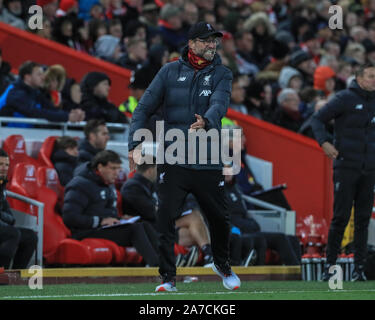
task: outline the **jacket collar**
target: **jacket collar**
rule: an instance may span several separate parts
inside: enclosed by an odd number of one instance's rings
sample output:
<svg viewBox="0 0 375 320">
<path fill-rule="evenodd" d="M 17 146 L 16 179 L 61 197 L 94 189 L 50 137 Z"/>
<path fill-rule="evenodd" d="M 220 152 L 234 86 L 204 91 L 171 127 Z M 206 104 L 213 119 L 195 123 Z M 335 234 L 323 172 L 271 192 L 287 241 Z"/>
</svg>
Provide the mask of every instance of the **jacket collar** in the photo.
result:
<svg viewBox="0 0 375 320">
<path fill-rule="evenodd" d="M 91 145 L 87 139 L 86 138 L 82 140 L 82 142 L 79 147 L 79 151 L 84 150 L 90 153 L 91 154 L 95 155 L 99 152 L 103 150 L 99 149 L 97 149 Z"/>
<path fill-rule="evenodd" d="M 142 183 L 143 186 L 144 184 L 151 193 L 154 191 L 154 183 L 148 179 L 138 172 L 136 172 L 133 178 L 134 179 L 135 179 Z"/>
<path fill-rule="evenodd" d="M 349 89 L 354 91 L 358 93 L 361 96 L 366 99 L 370 99 L 375 98 L 375 92 L 365 90 L 359 86 L 359 85 L 355 78 L 350 84 Z"/>
</svg>

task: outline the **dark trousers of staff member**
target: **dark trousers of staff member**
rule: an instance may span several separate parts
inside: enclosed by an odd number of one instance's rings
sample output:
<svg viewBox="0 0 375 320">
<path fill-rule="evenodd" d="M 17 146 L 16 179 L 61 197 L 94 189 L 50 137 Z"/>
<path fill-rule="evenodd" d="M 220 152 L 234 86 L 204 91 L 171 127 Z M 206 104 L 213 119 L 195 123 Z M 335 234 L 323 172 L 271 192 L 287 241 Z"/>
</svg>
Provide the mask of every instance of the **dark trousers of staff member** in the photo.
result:
<svg viewBox="0 0 375 320">
<path fill-rule="evenodd" d="M 332 265 L 336 264 L 337 256 L 340 252 L 344 232 L 350 218 L 353 205 L 354 207 L 354 219 L 355 227 L 354 234 L 355 266 L 363 266 L 366 260 L 367 250 L 368 228 L 373 206 L 374 200 L 375 171 L 369 172 L 364 172 L 360 170 L 341 168 L 334 169 L 334 214 L 331 223 L 328 237 L 327 250 L 327 263 Z"/>
<path fill-rule="evenodd" d="M 224 178 L 221 170 L 199 170 L 189 169 L 181 166 L 164 164 L 165 165 L 158 165 L 158 188 L 159 206 L 157 214 L 157 228 L 160 233 L 159 249 L 160 259 L 159 272 L 162 277 L 164 282 L 175 280 L 176 272 L 174 248 L 175 234 L 175 221 L 179 216 L 186 195 L 190 192 L 194 194 L 201 208 L 207 219 L 210 232 L 212 250 L 215 264 L 219 266 L 222 270 L 230 270 L 229 261 L 229 247 L 230 225 L 228 211 L 228 203 L 226 194 L 224 190 Z"/>
</svg>

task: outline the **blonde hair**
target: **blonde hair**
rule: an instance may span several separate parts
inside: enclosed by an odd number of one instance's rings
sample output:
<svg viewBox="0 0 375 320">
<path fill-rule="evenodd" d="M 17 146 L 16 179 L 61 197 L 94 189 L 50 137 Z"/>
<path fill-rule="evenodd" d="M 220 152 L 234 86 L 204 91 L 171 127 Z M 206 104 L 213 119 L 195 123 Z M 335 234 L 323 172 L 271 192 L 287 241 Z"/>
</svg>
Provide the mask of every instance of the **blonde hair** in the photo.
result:
<svg viewBox="0 0 375 320">
<path fill-rule="evenodd" d="M 57 64 L 55 65 L 51 65 L 46 71 L 44 75 L 45 75 L 44 82 L 44 87 L 48 89 L 53 79 L 56 79 L 58 83 L 57 91 L 62 91 L 63 88 L 65 84 L 66 76 L 66 71 L 64 67 L 61 65 Z"/>
</svg>

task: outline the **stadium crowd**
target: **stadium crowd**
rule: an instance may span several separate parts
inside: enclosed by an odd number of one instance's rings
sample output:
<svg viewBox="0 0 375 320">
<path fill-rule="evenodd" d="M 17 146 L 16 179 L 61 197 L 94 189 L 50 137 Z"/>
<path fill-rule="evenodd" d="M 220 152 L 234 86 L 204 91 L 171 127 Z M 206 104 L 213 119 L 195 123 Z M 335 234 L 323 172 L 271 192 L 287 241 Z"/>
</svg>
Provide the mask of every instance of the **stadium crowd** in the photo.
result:
<svg viewBox="0 0 375 320">
<path fill-rule="evenodd" d="M 109 138 L 106 122 L 127 123 L 139 100 L 155 75 L 164 64 L 179 58 L 181 50 L 186 43 L 189 27 L 199 21 L 206 21 L 224 34 L 217 50 L 223 62 L 233 72 L 232 95 L 229 108 L 313 138 L 310 124 L 312 115 L 328 102 L 334 93 L 349 86 L 359 65 L 375 61 L 375 0 L 348 0 L 338 1 L 270 0 L 264 1 L 250 0 L 162 1 L 122 0 L 40 0 L 34 1 L 0 0 L 0 20 L 13 26 L 133 71 L 129 98 L 117 107 L 107 99 L 112 80 L 102 72 L 89 72 L 81 79 L 70 78 L 62 65 L 43 66 L 28 60 L 19 67 L 18 75 L 12 74 L 10 64 L 0 58 L 0 116 L 43 118 L 53 121 L 88 121 L 85 131 L 85 139 L 79 143 L 67 136 L 58 140 L 52 158 L 62 183 L 66 186 L 69 202 L 83 177 L 91 175 L 107 163 L 98 162 L 97 154 L 104 151 Z M 258 252 L 258 263 L 264 264 L 265 249 L 275 242 L 284 264 L 298 264 L 300 253 L 293 239 L 263 233 L 256 224 L 241 226 L 239 217 L 233 224 L 231 246 L 236 246 L 232 263 L 239 265 L 249 264 L 249 257 L 254 247 Z M 157 265 L 151 224 L 157 201 L 150 198 L 151 203 L 147 213 L 137 212 L 141 216 L 146 214 L 143 240 L 137 240 L 142 252 L 152 252 L 149 265 Z M 260 189 L 249 168 L 244 167 L 235 179 L 240 189 L 232 189 L 233 194 L 243 193 L 249 194 Z M 185 236 L 180 230 L 185 228 L 191 239 L 187 242 L 204 252 L 204 263 L 209 263 L 212 259 L 208 235 L 198 239 L 187 224 L 179 227 L 180 237 Z M 28 8 L 35 4 L 43 7 L 43 29 L 30 30 L 28 26 Z M 141 168 L 134 181 L 147 186 L 147 195 L 153 197 L 152 168 Z M 343 29 L 331 29 L 329 7 L 336 4 L 343 8 Z M 97 226 L 109 217 L 98 217 L 91 212 L 91 226 Z M 182 260 L 195 262 L 197 249 L 191 249 Z M 196 202 L 187 200 L 187 210 L 200 214 Z M 74 228 L 81 224 L 65 214 L 64 220 Z M 243 216 L 244 204 L 237 204 L 235 215 Z M 137 187 L 134 182 L 123 186 L 122 191 Z M 201 229 L 205 222 L 198 219 L 193 222 Z M 225 117 L 223 124 L 233 126 L 233 122 Z M 86 164 L 86 174 L 79 170 L 80 164 Z M 124 208 L 131 207 L 123 194 Z M 226 184 L 230 190 L 234 180 L 227 180 Z"/>
<path fill-rule="evenodd" d="M 186 44 L 188 28 L 199 20 L 210 22 L 214 28 L 225 33 L 218 50 L 224 64 L 230 68 L 234 75 L 232 99 L 230 107 L 235 110 L 275 124 L 290 130 L 311 136 L 311 132 L 307 129 L 310 116 L 320 108 L 337 91 L 348 87 L 358 66 L 366 62 L 373 62 L 375 58 L 375 0 L 317 1 L 294 0 L 290 1 L 182 1 L 149 1 L 89 0 L 85 1 L 63 0 L 44 0 L 30 1 L 9 0 L 0 2 L 1 11 L 0 20 L 75 49 L 134 71 L 131 96 L 119 106 L 119 110 L 132 112 L 143 92 L 162 65 L 179 57 L 182 47 Z M 110 86 L 111 80 L 105 75 L 97 73 L 83 79 L 69 79 L 62 66 L 41 66 L 50 69 L 52 78 L 60 77 L 58 83 L 45 82 L 43 88 L 51 97 L 55 105 L 68 112 L 79 107 L 86 112 L 86 120 L 97 117 L 103 108 L 87 108 L 87 104 L 103 105 L 100 95 L 92 98 L 91 86 L 107 78 Z M 29 30 L 27 9 L 34 4 L 41 6 L 44 14 L 43 29 Z M 339 5 L 343 10 L 343 29 L 330 29 L 328 23 L 332 16 L 329 12 L 330 5 Z M 8 64 L 2 60 L 0 91 L 4 91 L 9 83 L 15 81 Z M 126 122 L 125 118 L 117 113 L 108 104 L 105 120 L 113 122 Z"/>
</svg>

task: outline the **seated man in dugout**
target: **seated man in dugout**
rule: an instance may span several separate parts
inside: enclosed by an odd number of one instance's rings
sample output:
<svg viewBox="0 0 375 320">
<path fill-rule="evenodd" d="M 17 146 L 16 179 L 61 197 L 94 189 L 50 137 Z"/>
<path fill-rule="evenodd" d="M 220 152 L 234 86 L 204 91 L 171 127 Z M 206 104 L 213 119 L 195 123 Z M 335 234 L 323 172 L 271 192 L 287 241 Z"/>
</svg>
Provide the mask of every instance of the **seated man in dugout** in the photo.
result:
<svg viewBox="0 0 375 320">
<path fill-rule="evenodd" d="M 7 269 L 11 268 L 16 269 L 26 269 L 36 249 L 38 239 L 37 236 L 33 230 L 25 228 L 17 227 L 15 225 L 16 220 L 12 213 L 9 205 L 6 199 L 6 193 L 7 175 L 9 167 L 9 155 L 2 149 L 0 149 L 0 267 Z"/>
<path fill-rule="evenodd" d="M 176 221 L 176 243 L 191 250 L 185 255 L 178 255 L 176 261 L 177 266 L 193 266 L 197 261 L 199 254 L 199 247 L 203 254 L 203 264 L 209 266 L 213 261 L 209 235 L 206 225 L 200 213 L 200 208 L 193 195 L 189 194 L 185 200 L 184 206 L 181 211 L 176 213 L 179 217 Z M 123 212 L 130 216 L 141 216 L 142 220 L 151 225 L 155 226 L 158 201 L 156 192 L 157 168 L 156 164 L 145 164 L 137 165 L 136 172 L 133 178 L 127 180 L 121 188 L 122 202 Z"/>
<path fill-rule="evenodd" d="M 85 238 L 101 238 L 110 240 L 116 243 L 120 246 L 128 247 L 129 246 L 134 247 L 143 258 L 147 266 L 158 266 L 159 262 L 157 241 L 158 242 L 157 234 L 153 228 L 147 228 L 143 222 L 137 222 L 130 224 L 120 224 L 117 208 L 117 193 L 115 189 L 114 183 L 118 174 L 121 169 L 121 160 L 119 156 L 116 152 L 109 150 L 104 150 L 95 155 L 92 161 L 84 164 L 82 169 L 67 185 L 65 189 L 65 194 L 62 214 L 64 223 L 71 230 L 73 239 L 81 240 Z"/>
</svg>

